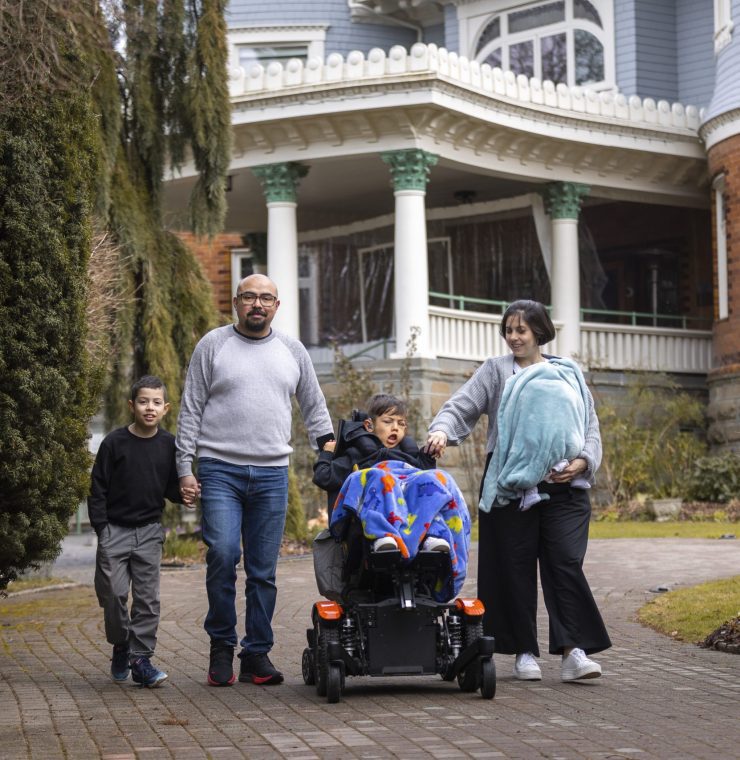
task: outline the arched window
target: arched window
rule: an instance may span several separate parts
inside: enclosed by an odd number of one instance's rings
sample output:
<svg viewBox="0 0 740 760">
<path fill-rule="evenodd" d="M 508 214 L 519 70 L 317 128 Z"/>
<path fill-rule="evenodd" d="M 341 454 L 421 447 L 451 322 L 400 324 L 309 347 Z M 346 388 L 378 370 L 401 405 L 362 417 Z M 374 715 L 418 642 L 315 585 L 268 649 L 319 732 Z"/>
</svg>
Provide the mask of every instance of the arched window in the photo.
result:
<svg viewBox="0 0 740 760">
<path fill-rule="evenodd" d="M 612 45 L 602 12 L 605 0 L 549 0 L 534 3 L 518 4 L 482 20 L 479 32 L 472 41 L 474 60 L 527 76 L 569 85 L 593 86 L 601 89 L 613 85 L 613 77 L 610 59 Z"/>
</svg>

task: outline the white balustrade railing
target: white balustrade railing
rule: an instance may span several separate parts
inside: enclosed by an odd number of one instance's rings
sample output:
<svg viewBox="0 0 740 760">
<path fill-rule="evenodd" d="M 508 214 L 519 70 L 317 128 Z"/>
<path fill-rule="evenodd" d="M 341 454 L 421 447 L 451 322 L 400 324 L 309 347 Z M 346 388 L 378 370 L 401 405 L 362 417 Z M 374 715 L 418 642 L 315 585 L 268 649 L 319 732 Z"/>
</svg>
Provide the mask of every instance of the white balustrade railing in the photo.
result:
<svg viewBox="0 0 740 760">
<path fill-rule="evenodd" d="M 707 373 L 711 368 L 712 355 L 711 348 L 711 331 L 619 325 L 581 322 L 581 357 L 590 368 L 625 369 L 682 373 Z"/>
<path fill-rule="evenodd" d="M 334 86 L 338 84 L 355 85 L 359 83 L 406 76 L 412 78 L 424 73 L 433 73 L 493 98 L 502 98 L 526 105 L 549 107 L 581 115 L 602 117 L 645 127 L 698 130 L 702 114 L 695 106 L 622 94 L 607 90 L 599 92 L 587 87 L 570 86 L 515 74 L 511 71 L 476 62 L 432 44 L 417 43 L 408 51 L 402 46 L 393 46 L 388 53 L 379 48 L 371 49 L 367 55 L 360 51 L 351 51 L 345 59 L 340 53 L 331 53 L 325 61 L 318 57 L 310 57 L 305 63 L 299 59 L 291 59 L 284 65 L 274 60 L 265 67 L 255 62 L 247 70 L 238 66 L 229 69 L 230 95 L 235 98 L 265 93 L 276 94 L 288 88 Z"/>
<path fill-rule="evenodd" d="M 438 357 L 482 361 L 488 357 L 506 354 L 508 349 L 504 340 L 500 333 L 501 315 L 470 311 L 464 311 L 443 307 L 429 306 L 431 349 Z M 555 339 L 545 347 L 546 353 L 557 353 L 557 335 Z"/>
<path fill-rule="evenodd" d="M 581 354 L 579 358 L 589 369 L 636 370 L 705 374 L 711 369 L 711 331 L 633 326 L 581 322 Z M 501 316 L 479 312 L 463 311 L 442 307 L 429 307 L 431 348 L 438 357 L 482 361 L 487 357 L 505 354 L 508 349 L 500 333 Z M 558 354 L 558 336 L 544 348 L 546 353 Z M 556 323 L 556 331 L 561 326 Z"/>
</svg>

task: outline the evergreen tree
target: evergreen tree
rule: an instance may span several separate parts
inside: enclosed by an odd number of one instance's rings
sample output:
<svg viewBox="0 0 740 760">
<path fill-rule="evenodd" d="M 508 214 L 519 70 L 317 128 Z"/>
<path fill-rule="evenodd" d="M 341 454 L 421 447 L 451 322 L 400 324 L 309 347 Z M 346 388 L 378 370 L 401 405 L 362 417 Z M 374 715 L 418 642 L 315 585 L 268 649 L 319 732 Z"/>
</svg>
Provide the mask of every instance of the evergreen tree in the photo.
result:
<svg viewBox="0 0 740 760">
<path fill-rule="evenodd" d="M 0 113 L 0 591 L 25 568 L 53 558 L 68 527 L 69 516 L 88 488 L 87 422 L 95 406 L 96 374 L 90 367 L 85 349 L 86 271 L 90 248 L 92 193 L 97 166 L 95 133 L 97 125 L 88 91 L 67 86 L 89 71 L 81 49 L 65 37 L 69 28 L 65 14 L 49 14 L 42 39 L 56 44 L 57 65 L 44 49 L 37 58 L 33 43 L 22 51 L 26 78 L 13 78 L 13 72 L 0 65 L 3 109 Z M 0 7 L 0 16 L 6 25 L 11 11 L 17 11 L 16 21 L 34 21 L 38 5 L 23 16 L 21 7 Z M 18 24 L 11 39 L 2 34 L 5 46 L 20 46 L 25 26 Z"/>
<path fill-rule="evenodd" d="M 190 202 L 194 230 L 210 234 L 220 229 L 225 212 L 224 189 L 230 130 L 223 0 L 110 0 L 102 6 L 83 0 L 0 0 L 0 272 L 0 590 L 21 571 L 56 556 L 70 516 L 88 489 L 87 425 L 105 384 L 109 420 L 122 420 L 127 389 L 136 375 L 154 372 L 167 383 L 176 412 L 185 367 L 196 341 L 216 320 L 210 289 L 191 251 L 161 225 L 161 185 L 168 159 L 175 165 L 191 159 L 201 175 Z M 90 270 L 102 277 L 107 269 L 89 267 L 92 233 L 97 233 L 95 250 L 108 250 L 108 280 L 88 291 Z M 89 314 L 108 311 L 91 336 Z"/>
</svg>

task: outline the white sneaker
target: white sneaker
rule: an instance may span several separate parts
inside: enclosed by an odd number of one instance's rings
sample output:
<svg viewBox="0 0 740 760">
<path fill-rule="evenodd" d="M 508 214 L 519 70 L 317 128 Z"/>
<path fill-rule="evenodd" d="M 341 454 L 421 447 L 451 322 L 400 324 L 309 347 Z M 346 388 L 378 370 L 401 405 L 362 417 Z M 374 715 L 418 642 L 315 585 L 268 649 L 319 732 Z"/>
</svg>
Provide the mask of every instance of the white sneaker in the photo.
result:
<svg viewBox="0 0 740 760">
<path fill-rule="evenodd" d="M 520 680 L 529 680 L 527 681 L 542 680 L 542 675 L 541 670 L 534 656 L 528 652 L 516 656 L 514 667 L 514 677 Z"/>
<path fill-rule="evenodd" d="M 392 536 L 384 536 L 375 540 L 372 547 L 373 552 L 391 551 L 399 549 L 395 540 Z"/>
<path fill-rule="evenodd" d="M 422 550 L 427 551 L 435 551 L 449 553 L 450 551 L 450 546 L 448 542 L 441 538 L 429 536 L 422 542 Z"/>
<path fill-rule="evenodd" d="M 583 679 L 599 678 L 602 674 L 601 666 L 597 662 L 590 660 L 582 649 L 575 647 L 567 657 L 563 657 L 561 667 L 561 680 L 565 682 Z"/>
</svg>

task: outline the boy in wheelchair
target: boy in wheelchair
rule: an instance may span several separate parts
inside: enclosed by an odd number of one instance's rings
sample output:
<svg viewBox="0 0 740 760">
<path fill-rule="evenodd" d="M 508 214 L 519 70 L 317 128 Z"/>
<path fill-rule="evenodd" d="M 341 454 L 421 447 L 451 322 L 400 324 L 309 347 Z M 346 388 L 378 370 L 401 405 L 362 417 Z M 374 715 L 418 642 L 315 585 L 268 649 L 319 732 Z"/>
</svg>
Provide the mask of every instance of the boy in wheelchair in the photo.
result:
<svg viewBox="0 0 740 760">
<path fill-rule="evenodd" d="M 343 542 L 347 561 L 343 574 L 346 581 L 361 562 L 362 547 L 357 547 L 359 525 L 373 552 L 397 551 L 408 564 L 420 551 L 435 551 L 450 554 L 450 563 L 439 563 L 443 577 L 436 579 L 433 595 L 438 601 L 446 601 L 459 591 L 465 578 L 470 530 L 470 518 L 464 499 L 452 477 L 436 467 L 436 459 L 420 450 L 415 441 L 407 434 L 407 407 L 401 399 L 389 394 L 376 394 L 368 400 L 366 413 L 355 410 L 352 421 L 340 421 L 337 441 L 327 442 L 314 467 L 314 483 L 329 493 L 329 530 L 335 540 Z"/>
<path fill-rule="evenodd" d="M 447 681 L 457 679 L 463 691 L 479 690 L 488 699 L 495 693 L 492 638 L 483 636 L 481 603 L 474 599 L 454 599 L 465 581 L 470 535 L 470 519 L 465 501 L 453 478 L 435 466 L 436 462 L 405 435 L 407 411 L 400 398 L 380 394 L 369 400 L 367 414 L 355 414 L 352 421 L 341 421 L 336 441 L 325 447 L 314 467 L 314 482 L 329 493 L 330 527 L 314 541 L 314 564 L 319 592 L 329 600 L 315 603 L 302 665 L 305 684 L 315 684 L 318 694 L 336 703 L 344 689 L 345 676 L 440 675 Z"/>
</svg>

